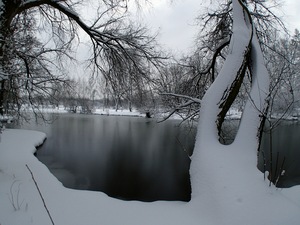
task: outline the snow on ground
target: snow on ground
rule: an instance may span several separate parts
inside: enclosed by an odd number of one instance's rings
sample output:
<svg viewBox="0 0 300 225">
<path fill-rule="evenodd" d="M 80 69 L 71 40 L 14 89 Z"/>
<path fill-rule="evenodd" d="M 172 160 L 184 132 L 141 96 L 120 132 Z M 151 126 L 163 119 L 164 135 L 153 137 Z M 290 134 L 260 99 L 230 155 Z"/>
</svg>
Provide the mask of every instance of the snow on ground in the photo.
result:
<svg viewBox="0 0 300 225">
<path fill-rule="evenodd" d="M 95 109 L 93 112 L 93 114 L 105 115 L 120 116 L 134 116 L 145 117 L 145 114 L 140 112 L 136 110 L 135 109 L 131 111 L 127 109 L 123 109 L 117 110 L 109 108 L 105 108 L 107 109 Z"/>
<path fill-rule="evenodd" d="M 188 211 L 186 207 L 187 203 L 179 202 L 163 202 L 145 203 L 133 201 L 127 202 L 111 198 L 99 192 L 71 190 L 63 187 L 59 181 L 51 174 L 48 169 L 33 156 L 34 146 L 40 144 L 46 135 L 42 133 L 32 131 L 16 130 L 5 130 L 2 135 L 2 140 L 0 146 L 0 225 L 21 225 L 32 224 L 41 225 L 52 224 L 48 216 L 26 165 L 31 169 L 37 182 L 55 224 L 73 225 L 104 224 L 165 224 L 196 224 L 196 220 L 191 220 L 198 215 Z"/>
<path fill-rule="evenodd" d="M 26 165 L 30 168 L 46 203 L 46 205 L 55 224 L 60 225 L 93 225 L 97 224 L 106 225 L 148 225 L 179 225 L 186 224 L 191 225 L 195 224 L 208 225 L 239 225 L 243 224 L 256 225 L 298 225 L 300 220 L 300 186 L 282 190 L 278 190 L 273 187 L 268 187 L 268 183 L 263 180 L 263 176 L 257 171 L 260 176 L 255 184 L 247 183 L 247 177 L 253 176 L 252 170 L 247 174 L 248 167 L 244 168 L 240 165 L 240 171 L 229 171 L 224 168 L 216 167 L 206 173 L 220 173 L 219 178 L 216 182 L 226 195 L 208 189 L 213 195 L 204 193 L 188 203 L 175 201 L 159 201 L 148 203 L 133 201 L 123 201 L 112 198 L 101 192 L 85 191 L 74 190 L 65 188 L 49 171 L 45 166 L 34 157 L 35 147 L 41 144 L 45 138 L 45 134 L 36 131 L 16 130 L 5 129 L 1 135 L 0 150 L 0 225 L 43 225 L 52 224 L 43 204 L 31 175 Z M 244 161 L 237 158 L 247 158 L 246 154 L 237 154 L 235 158 L 229 158 L 233 156 L 222 150 L 220 157 L 215 160 L 220 167 L 227 167 L 221 162 L 232 163 L 228 168 L 233 169 L 232 165 Z M 244 176 L 243 180 L 235 180 L 236 174 Z"/>
<path fill-rule="evenodd" d="M 145 117 L 145 113 L 141 112 L 134 108 L 131 112 L 129 109 L 121 109 L 117 110 L 113 108 L 96 108 L 92 110 L 92 114 L 100 115 L 113 116 L 128 116 Z M 45 113 L 69 113 L 69 111 L 62 105 L 58 106 L 58 107 L 49 105 L 51 106 L 47 106 L 41 107 L 39 108 L 40 112 Z M 294 121 L 299 120 L 300 116 L 299 112 L 292 115 L 287 114 L 283 116 L 283 115 L 279 113 L 275 114 L 277 113 L 272 114 L 272 118 L 275 119 L 289 120 Z M 242 111 L 241 111 L 236 108 L 231 108 L 226 115 L 226 119 L 231 120 L 237 120 L 241 119 L 242 113 Z M 152 116 L 158 117 L 158 119 L 166 118 L 169 114 L 163 111 L 166 111 L 164 110 L 160 110 L 162 111 Z M 0 114 L 0 121 L 6 121 L 13 120 L 13 118 L 9 116 L 1 116 Z M 182 120 L 182 117 L 176 114 L 175 114 L 170 117 L 173 119 Z M 29 112 L 33 110 L 28 107 L 25 111 Z M 296 109 L 296 110 L 300 111 L 300 109 Z"/>
<path fill-rule="evenodd" d="M 57 106 L 53 105 L 41 105 L 38 107 L 38 111 L 39 111 L 43 113 L 66 113 L 69 111 L 62 105 Z M 29 106 L 25 106 L 24 104 L 23 109 L 26 112 L 32 112 L 33 110 L 33 108 Z M 34 109 L 37 110 L 37 108 Z"/>
</svg>

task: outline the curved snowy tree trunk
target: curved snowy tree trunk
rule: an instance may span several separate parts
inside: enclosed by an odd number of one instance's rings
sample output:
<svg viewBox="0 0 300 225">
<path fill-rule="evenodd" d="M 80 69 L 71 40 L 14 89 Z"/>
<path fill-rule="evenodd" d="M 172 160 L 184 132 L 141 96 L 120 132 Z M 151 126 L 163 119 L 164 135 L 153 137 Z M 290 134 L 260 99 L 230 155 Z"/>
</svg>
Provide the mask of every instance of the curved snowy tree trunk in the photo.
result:
<svg viewBox="0 0 300 225">
<path fill-rule="evenodd" d="M 242 195 L 241 190 L 247 189 L 249 182 L 252 178 L 247 176 L 242 171 L 256 170 L 257 152 L 259 141 L 259 132 L 262 122 L 262 115 L 266 107 L 266 100 L 268 93 L 269 84 L 267 71 L 264 65 L 263 57 L 261 51 L 248 11 L 240 0 L 233 0 L 233 32 L 230 43 L 230 50 L 225 62 L 217 78 L 205 95 L 202 101 L 201 107 L 195 147 L 190 168 L 192 192 L 192 202 L 202 202 L 206 199 L 211 199 L 210 205 L 217 210 L 224 206 L 218 203 L 220 199 L 229 198 L 227 202 L 237 200 L 239 195 Z M 246 68 L 249 64 L 251 65 L 252 79 L 252 88 L 248 102 L 245 107 L 238 132 L 234 142 L 230 145 L 222 145 L 219 141 L 219 129 L 222 125 L 225 115 L 237 94 L 245 72 Z M 236 196 L 229 196 L 232 191 L 227 193 L 226 188 L 235 189 Z M 234 186 L 238 181 L 239 185 Z M 252 60 L 250 64 L 248 60 Z"/>
</svg>

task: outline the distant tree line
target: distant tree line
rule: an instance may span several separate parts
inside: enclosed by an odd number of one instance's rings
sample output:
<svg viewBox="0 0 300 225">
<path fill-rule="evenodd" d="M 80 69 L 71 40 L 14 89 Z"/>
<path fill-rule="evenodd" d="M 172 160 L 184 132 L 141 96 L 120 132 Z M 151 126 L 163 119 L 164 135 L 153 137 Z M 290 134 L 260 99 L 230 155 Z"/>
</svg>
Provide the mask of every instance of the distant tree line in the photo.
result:
<svg viewBox="0 0 300 225">
<path fill-rule="evenodd" d="M 79 33 L 83 32 L 89 40 L 90 52 L 90 57 L 86 60 L 91 72 L 91 76 L 96 79 L 103 75 L 114 93 L 120 92 L 119 85 L 135 87 L 142 90 L 141 85 L 146 84 L 150 75 L 147 71 L 151 68 L 157 68 L 161 65 L 161 61 L 165 58 L 158 48 L 155 35 L 151 35 L 146 28 L 130 20 L 128 9 L 128 1 L 118 0 L 101 1 L 92 3 L 95 10 L 95 17 L 93 21 L 88 21 L 79 13 L 82 0 L 63 0 L 0 0 L 0 115 L 8 114 L 17 117 L 23 115 L 24 106 L 29 107 L 38 115 L 40 105 L 44 104 L 45 99 L 55 105 L 57 94 L 70 85 L 68 78 L 69 62 L 74 60 L 75 47 L 80 41 Z M 127 96 L 134 94 L 126 88 Z"/>
</svg>

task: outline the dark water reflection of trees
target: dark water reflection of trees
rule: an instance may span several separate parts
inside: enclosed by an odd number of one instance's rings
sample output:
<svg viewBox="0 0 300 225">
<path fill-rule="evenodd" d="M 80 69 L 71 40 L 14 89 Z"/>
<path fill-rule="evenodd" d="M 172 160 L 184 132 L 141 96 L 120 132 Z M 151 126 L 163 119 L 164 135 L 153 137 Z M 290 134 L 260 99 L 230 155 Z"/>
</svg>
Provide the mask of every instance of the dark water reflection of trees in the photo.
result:
<svg viewBox="0 0 300 225">
<path fill-rule="evenodd" d="M 270 166 L 271 156 L 272 154 L 272 170 L 274 182 L 276 182 L 276 187 L 289 187 L 300 184 L 300 123 L 296 121 L 281 121 L 278 127 L 273 128 L 275 129 L 270 130 L 266 126 L 262 139 L 261 147 L 258 156 L 258 168 L 262 171 L 270 171 Z M 236 133 L 236 129 L 239 123 L 239 120 L 233 120 L 229 121 L 226 121 L 224 127 L 224 133 L 226 138 L 227 143 L 231 143 L 234 139 Z M 285 171 L 282 173 L 283 169 Z M 283 174 L 282 176 L 279 174 Z"/>
<path fill-rule="evenodd" d="M 195 129 L 187 129 L 183 126 L 178 127 L 179 122 L 172 120 L 161 123 L 157 123 L 154 119 L 89 115 L 63 114 L 58 116 L 55 122 L 47 125 L 23 124 L 23 128 L 37 129 L 46 132 L 48 137 L 45 143 L 36 155 L 66 187 L 91 190 L 102 191 L 111 196 L 124 199 L 149 201 L 160 200 L 178 200 L 189 201 L 191 192 L 190 187 L 189 170 L 190 160 L 186 151 L 191 152 L 194 145 Z"/>
<path fill-rule="evenodd" d="M 60 114 L 52 124 L 42 124 L 36 125 L 35 123 L 19 125 L 23 128 L 39 130 L 46 132 L 48 139 L 38 152 L 37 156 L 66 187 L 87 190 L 103 191 L 111 196 L 124 199 L 149 201 L 160 200 L 179 200 L 188 201 L 191 193 L 189 175 L 190 160 L 188 154 L 192 152 L 195 140 L 195 127 L 191 128 L 184 125 L 178 128 L 179 121 L 170 120 L 159 124 L 153 119 L 127 117 L 67 114 Z M 273 167 L 277 166 L 276 161 L 278 155 L 277 167 L 281 166 L 284 158 L 285 175 L 279 179 L 278 186 L 283 187 L 289 187 L 296 184 L 300 184 L 300 153 L 299 149 L 300 143 L 300 124 L 293 122 L 284 122 L 274 130 L 272 138 L 273 142 L 272 148 L 273 152 Z M 264 170 L 264 161 L 268 164 L 270 148 L 269 135 L 264 133 L 258 163 L 259 169 Z M 224 128 L 225 134 L 229 142 L 233 140 L 238 121 L 226 121 Z"/>
</svg>

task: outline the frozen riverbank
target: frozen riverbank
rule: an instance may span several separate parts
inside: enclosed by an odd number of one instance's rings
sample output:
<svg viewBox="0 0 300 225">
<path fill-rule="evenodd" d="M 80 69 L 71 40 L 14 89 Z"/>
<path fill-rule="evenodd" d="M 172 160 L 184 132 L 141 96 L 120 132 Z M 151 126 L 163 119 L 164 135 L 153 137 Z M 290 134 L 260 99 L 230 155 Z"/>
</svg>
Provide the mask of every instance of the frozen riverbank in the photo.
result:
<svg viewBox="0 0 300 225">
<path fill-rule="evenodd" d="M 223 205 L 228 205 L 227 209 L 212 209 L 209 204 L 213 199 L 202 198 L 203 202 L 192 201 L 188 203 L 159 201 L 151 203 L 146 203 L 134 201 L 122 201 L 111 198 L 101 192 L 79 191 L 64 188 L 45 166 L 34 157 L 35 147 L 41 144 L 46 136 L 42 133 L 33 131 L 17 130 L 6 129 L 1 135 L 0 152 L 0 225 L 52 224 L 51 222 L 31 175 L 26 165 L 30 168 L 39 187 L 51 216 L 55 224 L 73 225 L 90 224 L 101 224 L 105 225 L 124 224 L 138 225 L 143 224 L 161 225 L 188 224 L 212 224 L 219 225 L 218 221 L 224 221 L 223 224 L 238 225 L 242 224 L 265 225 L 285 224 L 294 225 L 299 224 L 300 218 L 300 190 L 299 186 L 287 189 L 281 190 L 268 186 L 267 182 L 259 181 L 256 185 L 251 185 L 245 193 L 251 193 L 251 196 L 244 196 L 240 198 L 236 202 L 225 198 L 219 199 Z M 221 186 L 225 178 L 219 180 Z M 236 194 L 230 192 L 230 187 L 227 187 L 232 196 Z M 240 184 L 231 184 L 235 187 Z M 236 210 L 243 213 L 239 214 Z"/>
</svg>

